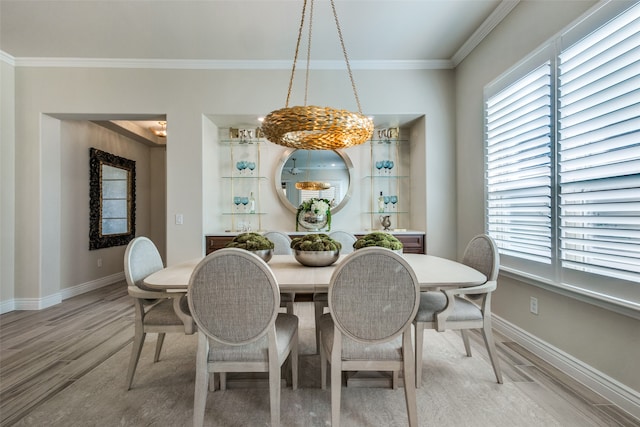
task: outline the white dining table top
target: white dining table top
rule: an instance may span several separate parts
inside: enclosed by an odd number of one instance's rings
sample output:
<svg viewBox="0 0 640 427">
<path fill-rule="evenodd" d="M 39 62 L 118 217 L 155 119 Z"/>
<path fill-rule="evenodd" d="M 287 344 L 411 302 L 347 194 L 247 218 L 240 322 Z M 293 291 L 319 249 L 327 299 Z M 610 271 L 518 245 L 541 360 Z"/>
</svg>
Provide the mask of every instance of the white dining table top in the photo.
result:
<svg viewBox="0 0 640 427">
<path fill-rule="evenodd" d="M 467 287 L 482 284 L 487 280 L 485 275 L 474 269 L 458 262 L 434 256 L 421 254 L 402 254 L 403 258 L 407 261 L 414 270 L 422 291 L 438 288 Z M 310 293 L 317 292 L 327 292 L 332 273 L 346 255 L 342 255 L 337 262 L 330 266 L 324 267 L 307 267 L 298 263 L 293 255 L 274 255 L 268 263 L 276 278 L 282 292 Z M 172 292 L 186 292 L 190 277 L 195 267 L 203 258 L 198 258 L 170 266 L 152 274 L 144 279 L 144 284 L 150 288 Z"/>
</svg>

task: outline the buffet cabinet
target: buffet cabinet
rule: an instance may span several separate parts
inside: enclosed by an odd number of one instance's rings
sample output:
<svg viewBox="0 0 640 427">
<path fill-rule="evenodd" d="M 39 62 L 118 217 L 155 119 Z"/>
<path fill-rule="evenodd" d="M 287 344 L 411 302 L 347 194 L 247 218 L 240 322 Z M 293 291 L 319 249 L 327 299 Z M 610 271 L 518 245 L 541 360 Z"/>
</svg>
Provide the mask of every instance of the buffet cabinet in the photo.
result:
<svg viewBox="0 0 640 427">
<path fill-rule="evenodd" d="M 407 233 L 391 233 L 403 243 L 403 253 L 410 253 L 425 254 L 425 234 L 416 232 L 417 233 Z M 235 236 L 235 234 L 227 234 L 209 235 L 205 236 L 205 251 L 207 255 L 214 251 L 225 247 Z M 358 233 L 354 235 L 358 238 L 365 236 L 364 233 Z M 304 234 L 290 234 L 291 238 L 297 237 Z"/>
</svg>

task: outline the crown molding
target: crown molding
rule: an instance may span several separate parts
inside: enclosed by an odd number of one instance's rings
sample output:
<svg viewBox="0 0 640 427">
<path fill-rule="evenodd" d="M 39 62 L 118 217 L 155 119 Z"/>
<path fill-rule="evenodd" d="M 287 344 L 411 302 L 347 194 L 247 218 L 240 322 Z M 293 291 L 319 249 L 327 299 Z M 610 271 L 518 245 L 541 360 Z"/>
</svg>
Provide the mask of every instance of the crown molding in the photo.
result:
<svg viewBox="0 0 640 427">
<path fill-rule="evenodd" d="M 11 55 L 1 50 L 0 51 L 0 62 L 4 62 L 12 66 L 14 66 L 16 65 L 15 60 L 15 58 Z"/>
<path fill-rule="evenodd" d="M 60 58 L 25 57 L 13 59 L 15 67 L 53 67 L 76 68 L 119 68 L 142 69 L 177 69 L 200 70 L 290 70 L 292 66 L 291 60 L 184 60 L 162 59 L 131 59 L 97 58 Z M 450 69 L 454 67 L 451 60 L 350 60 L 351 69 L 368 70 L 411 70 Z M 346 68 L 343 60 L 328 61 L 312 60 L 309 65 L 310 69 L 323 70 L 342 70 Z"/>
<path fill-rule="evenodd" d="M 521 0 L 503 0 L 491 14 L 482 24 L 451 58 L 453 68 L 460 64 L 482 41 L 517 5 Z"/>
</svg>

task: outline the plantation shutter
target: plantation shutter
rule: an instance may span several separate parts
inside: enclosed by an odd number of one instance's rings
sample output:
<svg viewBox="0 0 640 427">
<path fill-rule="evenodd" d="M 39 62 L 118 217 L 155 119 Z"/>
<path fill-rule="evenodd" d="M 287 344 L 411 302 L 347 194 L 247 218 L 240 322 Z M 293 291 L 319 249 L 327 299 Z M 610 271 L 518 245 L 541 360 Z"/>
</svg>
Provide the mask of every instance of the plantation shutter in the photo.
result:
<svg viewBox="0 0 640 427">
<path fill-rule="evenodd" d="M 501 254 L 547 264 L 551 263 L 551 80 L 551 62 L 546 62 L 519 80 L 487 99 L 486 104 L 486 132 L 487 230 L 496 242 Z"/>
<path fill-rule="evenodd" d="M 633 281 L 640 282 L 640 3 L 613 20 L 562 52 L 559 57 L 559 200 L 560 256 L 562 267 Z"/>
</svg>

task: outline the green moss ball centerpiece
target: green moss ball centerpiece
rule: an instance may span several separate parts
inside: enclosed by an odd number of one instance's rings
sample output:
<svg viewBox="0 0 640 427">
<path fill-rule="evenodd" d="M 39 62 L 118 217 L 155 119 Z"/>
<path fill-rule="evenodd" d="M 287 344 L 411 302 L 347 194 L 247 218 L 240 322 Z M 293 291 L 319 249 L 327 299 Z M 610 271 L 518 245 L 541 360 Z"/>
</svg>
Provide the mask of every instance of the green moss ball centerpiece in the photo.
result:
<svg viewBox="0 0 640 427">
<path fill-rule="evenodd" d="M 238 235 L 224 247 L 230 247 L 244 249 L 254 253 L 260 257 L 266 262 L 270 260 L 273 254 L 273 250 L 275 246 L 273 242 L 260 234 L 253 232 L 246 233 L 242 233 Z"/>
<path fill-rule="evenodd" d="M 326 234 L 320 233 L 314 233 L 292 239 L 291 247 L 294 251 L 294 256 L 299 263 L 306 266 L 317 267 L 332 265 L 339 257 L 341 246 L 340 242 L 336 241 Z"/>
<path fill-rule="evenodd" d="M 392 235 L 388 233 L 382 232 L 372 232 L 362 237 L 355 242 L 353 246 L 355 250 L 367 247 L 375 246 L 387 248 L 399 253 L 402 253 L 403 248 L 403 244 L 397 238 Z"/>
</svg>

